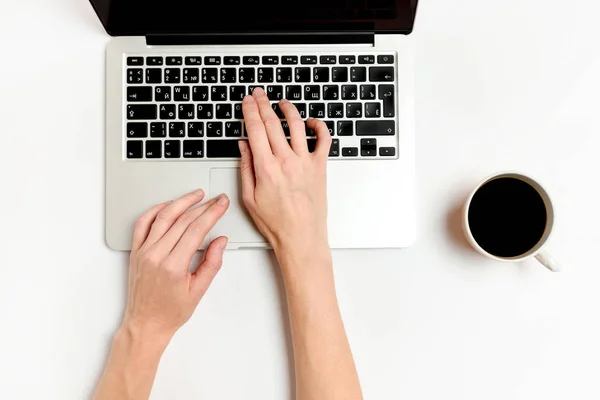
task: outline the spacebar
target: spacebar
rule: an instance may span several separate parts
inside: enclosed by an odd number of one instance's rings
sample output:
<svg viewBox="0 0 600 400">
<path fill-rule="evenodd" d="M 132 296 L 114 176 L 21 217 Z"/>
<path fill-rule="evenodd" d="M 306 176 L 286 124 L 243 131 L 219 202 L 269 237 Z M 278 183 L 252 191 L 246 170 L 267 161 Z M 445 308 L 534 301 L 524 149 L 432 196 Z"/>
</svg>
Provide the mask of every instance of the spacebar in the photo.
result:
<svg viewBox="0 0 600 400">
<path fill-rule="evenodd" d="M 364 121 L 356 121 L 356 136 L 370 136 L 391 135 L 395 135 L 395 120 L 377 120 L 371 121 L 368 120 Z"/>
<path fill-rule="evenodd" d="M 207 151 L 206 149 L 207 158 L 240 158 L 241 156 L 238 145 L 238 140 L 207 140 Z"/>
</svg>

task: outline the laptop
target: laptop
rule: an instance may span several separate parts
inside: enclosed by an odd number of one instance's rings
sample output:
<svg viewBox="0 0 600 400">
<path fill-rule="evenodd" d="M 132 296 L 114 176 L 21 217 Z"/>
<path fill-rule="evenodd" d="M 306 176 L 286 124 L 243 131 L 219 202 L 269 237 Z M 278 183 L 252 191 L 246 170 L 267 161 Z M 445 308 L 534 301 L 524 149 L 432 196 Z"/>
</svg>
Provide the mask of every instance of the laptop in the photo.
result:
<svg viewBox="0 0 600 400">
<path fill-rule="evenodd" d="M 149 207 L 202 187 L 210 198 L 225 192 L 232 199 L 229 211 L 213 229 L 201 248 L 220 235 L 229 236 L 229 249 L 270 247 L 248 216 L 241 201 L 238 142 L 246 137 L 241 105 L 243 97 L 257 87 L 264 88 L 279 116 L 277 102 L 284 97 L 296 105 L 302 116 L 324 119 L 333 138 L 328 165 L 328 196 L 330 245 L 334 248 L 399 248 L 411 245 L 415 237 L 415 148 L 413 104 L 413 70 L 410 34 L 413 28 L 418 0 L 307 0 L 291 3 L 270 0 L 237 2 L 229 1 L 172 0 L 165 2 L 133 0 L 90 0 L 111 39 L 106 56 L 106 242 L 114 250 L 129 250 L 135 220 Z M 309 149 L 314 149 L 315 133 L 307 130 Z M 283 130 L 289 135 L 287 124 L 282 118 Z"/>
</svg>

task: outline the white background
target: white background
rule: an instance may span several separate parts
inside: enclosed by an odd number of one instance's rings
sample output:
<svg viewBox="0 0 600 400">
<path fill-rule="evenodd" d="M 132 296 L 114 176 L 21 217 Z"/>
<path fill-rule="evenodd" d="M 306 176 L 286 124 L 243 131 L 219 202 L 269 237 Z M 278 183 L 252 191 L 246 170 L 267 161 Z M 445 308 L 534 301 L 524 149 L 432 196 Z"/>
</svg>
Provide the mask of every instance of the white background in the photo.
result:
<svg viewBox="0 0 600 400">
<path fill-rule="evenodd" d="M 395 251 L 335 251 L 334 255 L 338 294 L 366 399 L 458 399 L 463 400 L 600 399 L 599 257 L 600 227 L 600 113 L 600 6 L 593 0 L 422 0 L 413 37 L 417 50 L 416 59 L 419 237 L 413 248 Z M 108 39 L 88 2 L 81 0 L 3 0 L 0 4 L 0 399 L 82 399 L 91 396 L 125 306 L 127 254 L 110 251 L 104 243 L 104 49 Z M 269 253 L 260 251 L 227 252 L 224 268 L 189 324 L 179 332 L 163 357 L 152 399 L 290 399 L 293 387 L 289 338 L 280 280 Z M 487 174 L 507 169 L 524 171 L 544 184 L 554 199 L 558 220 L 550 248 L 566 267 L 563 273 L 552 274 L 532 261 L 510 266 L 486 259 L 467 248 L 459 230 L 457 209 L 472 187 Z"/>
</svg>

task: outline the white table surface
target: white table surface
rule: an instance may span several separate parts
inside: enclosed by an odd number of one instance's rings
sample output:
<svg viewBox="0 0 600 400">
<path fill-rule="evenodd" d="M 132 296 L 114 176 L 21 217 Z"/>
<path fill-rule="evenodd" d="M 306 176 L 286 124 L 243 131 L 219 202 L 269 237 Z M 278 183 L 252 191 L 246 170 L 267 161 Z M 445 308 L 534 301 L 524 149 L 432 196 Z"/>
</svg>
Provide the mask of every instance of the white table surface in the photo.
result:
<svg viewBox="0 0 600 400">
<path fill-rule="evenodd" d="M 422 0 L 413 39 L 417 47 L 416 61 L 419 228 L 418 242 L 411 248 L 395 251 L 335 251 L 334 255 L 338 294 L 366 399 L 452 399 L 463 400 L 598 399 L 600 367 L 600 263 L 596 252 L 600 244 L 600 121 L 600 31 L 598 2 L 587 0 Z M 104 243 L 104 49 L 108 39 L 88 2 L 81 0 L 3 0 L 0 4 L 0 399 L 84 399 L 93 391 L 123 311 L 126 291 L 127 254 L 110 251 Z M 282 285 L 268 251 L 227 252 L 223 269 L 191 321 L 177 334 L 162 360 L 151 399 L 291 399 L 293 386 L 288 329 L 283 306 Z M 532 261 L 508 266 L 486 259 L 467 248 L 460 234 L 456 211 L 470 190 L 485 175 L 507 169 L 524 171 L 543 182 L 553 197 L 558 217 L 550 248 L 566 267 L 563 273 L 552 274 Z"/>
</svg>

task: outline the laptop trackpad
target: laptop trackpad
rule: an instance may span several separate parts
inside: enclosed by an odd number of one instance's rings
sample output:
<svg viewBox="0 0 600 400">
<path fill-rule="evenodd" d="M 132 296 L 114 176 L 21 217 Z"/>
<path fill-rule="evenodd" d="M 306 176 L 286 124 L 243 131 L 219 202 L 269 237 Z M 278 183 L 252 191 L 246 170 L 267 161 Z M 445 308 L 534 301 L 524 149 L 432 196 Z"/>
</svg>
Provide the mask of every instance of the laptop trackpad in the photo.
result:
<svg viewBox="0 0 600 400">
<path fill-rule="evenodd" d="M 210 231 L 210 239 L 213 240 L 220 236 L 227 236 L 229 240 L 228 248 L 258 247 L 263 248 L 270 247 L 262 235 L 256 228 L 251 218 L 248 214 L 243 204 L 242 198 L 240 173 L 239 168 L 214 168 L 210 170 L 210 182 L 209 184 L 210 198 L 213 198 L 223 193 L 227 194 L 231 201 L 229 209 L 215 227 Z"/>
</svg>

